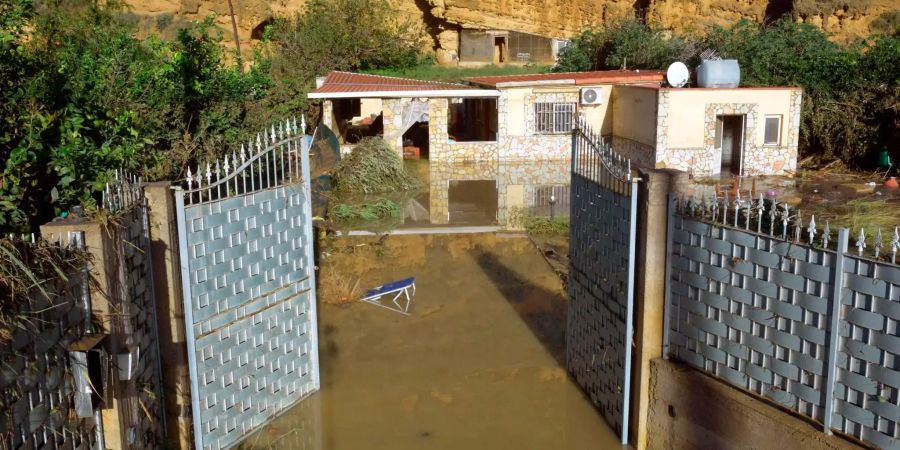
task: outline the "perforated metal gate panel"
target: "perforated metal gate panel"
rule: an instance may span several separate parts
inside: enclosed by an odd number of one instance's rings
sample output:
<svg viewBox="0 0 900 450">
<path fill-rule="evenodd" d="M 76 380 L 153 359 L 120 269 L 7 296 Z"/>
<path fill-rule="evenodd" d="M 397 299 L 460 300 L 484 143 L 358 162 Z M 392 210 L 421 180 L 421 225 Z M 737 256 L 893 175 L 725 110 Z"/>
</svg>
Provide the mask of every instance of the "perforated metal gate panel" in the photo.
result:
<svg viewBox="0 0 900 450">
<path fill-rule="evenodd" d="M 636 226 L 635 205 L 637 191 L 627 161 L 616 156 L 609 146 L 586 131 L 583 124 L 575 132 L 573 147 L 573 169 L 571 185 L 569 296 L 567 332 L 567 360 L 569 371 L 610 425 L 619 432 L 623 443 L 628 441 L 628 412 L 630 397 L 630 367 L 632 334 L 634 261 Z"/>
<path fill-rule="evenodd" d="M 319 388 L 309 180 L 307 162 L 308 141 L 304 139 L 303 152 L 298 148 L 301 138 L 289 125 L 287 135 L 283 131 L 257 144 L 263 150 L 249 156 L 243 155 L 237 164 L 226 160 L 223 176 L 220 163 L 217 172 L 207 171 L 207 183 L 194 188 L 189 177 L 188 191 L 176 191 L 179 225 L 185 310 L 192 388 L 193 416 L 196 447 L 204 449 L 217 449 L 231 446 L 278 414 Z"/>
</svg>

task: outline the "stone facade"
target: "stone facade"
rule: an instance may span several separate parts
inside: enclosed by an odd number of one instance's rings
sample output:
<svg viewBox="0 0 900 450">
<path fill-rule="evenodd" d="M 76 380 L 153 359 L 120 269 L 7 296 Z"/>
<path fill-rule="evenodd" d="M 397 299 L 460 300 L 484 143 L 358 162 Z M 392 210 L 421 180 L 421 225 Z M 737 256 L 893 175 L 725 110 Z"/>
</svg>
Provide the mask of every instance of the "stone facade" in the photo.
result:
<svg viewBox="0 0 900 450">
<path fill-rule="evenodd" d="M 631 159 L 633 165 L 646 168 L 653 168 L 656 163 L 656 154 L 655 149 L 651 146 L 629 139 L 613 135 L 603 136 L 612 146 L 615 152 Z"/>
<path fill-rule="evenodd" d="M 512 186 L 515 207 L 527 208 L 533 206 L 534 191 L 538 186 L 568 184 L 571 137 L 569 133 L 542 135 L 534 133 L 534 102 L 578 102 L 578 93 L 529 94 L 525 100 L 526 133 L 522 136 L 509 136 L 507 123 L 509 103 L 503 93 L 498 99 L 498 129 L 496 142 L 450 142 L 447 133 L 449 99 L 433 98 L 429 100 L 430 215 L 432 224 L 446 224 L 449 220 L 449 181 L 454 180 L 496 180 L 498 191 L 498 223 L 506 224 L 508 217 L 507 199 L 511 196 L 507 189 Z M 518 200 L 518 192 L 522 192 L 522 199 Z M 385 117 L 386 128 L 389 120 Z"/>
<path fill-rule="evenodd" d="M 788 120 L 787 132 L 779 145 L 766 145 L 758 141 L 757 127 L 762 125 L 757 103 L 706 103 L 705 108 L 703 147 L 674 148 L 668 146 L 667 126 L 669 107 L 669 91 L 661 90 L 658 96 L 656 148 L 655 153 L 655 167 L 660 168 L 673 168 L 685 171 L 696 176 L 710 176 L 719 173 L 721 165 L 721 150 L 716 147 L 716 127 L 717 115 L 745 115 L 744 148 L 742 163 L 743 175 L 785 175 L 793 173 L 796 169 L 798 152 L 797 151 L 802 92 L 796 89 L 791 92 L 789 113 L 783 120 Z"/>
</svg>

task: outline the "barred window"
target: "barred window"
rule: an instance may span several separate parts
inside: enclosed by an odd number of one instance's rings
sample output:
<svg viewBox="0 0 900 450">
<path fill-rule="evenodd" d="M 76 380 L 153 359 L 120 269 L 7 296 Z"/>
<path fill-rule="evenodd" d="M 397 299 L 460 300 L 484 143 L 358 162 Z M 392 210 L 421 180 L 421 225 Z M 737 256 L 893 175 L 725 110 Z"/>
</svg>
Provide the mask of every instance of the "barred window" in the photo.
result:
<svg viewBox="0 0 900 450">
<path fill-rule="evenodd" d="M 534 104 L 535 112 L 535 133 L 540 134 L 548 134 L 567 133 L 571 131 L 573 127 L 573 117 L 575 112 L 576 103 L 554 103 L 540 102 Z"/>
</svg>

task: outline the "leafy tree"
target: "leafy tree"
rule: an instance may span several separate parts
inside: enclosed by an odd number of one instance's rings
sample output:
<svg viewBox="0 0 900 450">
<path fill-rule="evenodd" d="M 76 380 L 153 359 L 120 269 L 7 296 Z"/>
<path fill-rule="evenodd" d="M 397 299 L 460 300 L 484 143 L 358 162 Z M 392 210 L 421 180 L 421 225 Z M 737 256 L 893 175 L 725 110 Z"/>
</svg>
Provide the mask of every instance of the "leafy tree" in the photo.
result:
<svg viewBox="0 0 900 450">
<path fill-rule="evenodd" d="M 303 11 L 288 19 L 279 19 L 266 31 L 274 50 L 273 61 L 275 73 L 284 78 L 311 81 L 331 70 L 367 70 L 371 69 L 413 67 L 422 60 L 421 50 L 425 47 L 424 35 L 410 21 L 396 18 L 397 14 L 386 0 L 310 0 Z"/>
<path fill-rule="evenodd" d="M 696 54 L 695 47 L 690 39 L 672 35 L 658 26 L 646 23 L 632 18 L 612 22 L 601 27 L 584 29 L 560 55 L 559 61 L 553 70 L 558 72 L 593 70 L 637 69 L 655 69 L 664 68 L 673 61 L 690 59 Z"/>
<path fill-rule="evenodd" d="M 128 169 L 152 178 L 172 178 L 180 175 L 189 161 L 214 155 L 246 137 L 243 132 L 249 106 L 264 96 L 271 84 L 264 63 L 242 76 L 237 68 L 225 62 L 210 20 L 180 31 L 175 41 L 162 41 L 154 37 L 142 42 L 134 37 L 132 28 L 116 20 L 115 9 L 84 0 L 48 0 L 36 6 L 29 0 L 15 0 L 0 5 L 0 21 L 3 25 L 0 50 L 3 132 L 0 136 L 0 229 L 32 229 L 73 204 L 93 205 L 115 169 Z"/>
</svg>

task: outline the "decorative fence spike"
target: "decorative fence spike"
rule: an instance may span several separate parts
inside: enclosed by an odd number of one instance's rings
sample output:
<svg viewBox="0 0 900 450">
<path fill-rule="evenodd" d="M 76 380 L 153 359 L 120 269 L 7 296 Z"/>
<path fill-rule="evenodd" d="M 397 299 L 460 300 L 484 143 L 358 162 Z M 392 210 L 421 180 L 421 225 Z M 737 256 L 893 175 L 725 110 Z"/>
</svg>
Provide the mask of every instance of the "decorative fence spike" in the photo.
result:
<svg viewBox="0 0 900 450">
<path fill-rule="evenodd" d="M 858 252 L 859 256 L 862 256 L 864 251 L 867 246 L 865 240 L 866 240 L 866 236 L 863 228 L 861 228 L 860 231 L 859 235 L 857 239 L 856 246 L 858 248 Z"/>
<path fill-rule="evenodd" d="M 782 237 L 783 239 L 787 240 L 788 231 L 788 227 L 790 212 L 790 207 L 788 203 L 783 203 L 783 209 L 782 226 L 783 224 Z"/>
<path fill-rule="evenodd" d="M 900 227 L 895 227 L 892 239 L 890 244 L 892 253 L 892 263 L 896 264 L 896 258 L 898 250 L 900 250 Z"/>
<path fill-rule="evenodd" d="M 241 143 L 239 153 L 236 148 L 221 158 L 208 161 L 189 168 L 185 183 L 188 192 L 185 198 L 189 205 L 212 201 L 225 196 L 271 188 L 295 181 L 299 172 L 299 161 L 301 149 L 300 136 L 294 134 L 292 129 L 296 129 L 296 119 L 272 122 L 245 143 Z M 126 192 L 124 198 L 136 197 L 134 192 Z M 139 180 L 128 174 L 128 180 Z"/>
<path fill-rule="evenodd" d="M 727 191 L 724 195 L 723 207 L 722 218 L 722 224 L 727 223 L 729 208 L 729 203 L 730 203 L 728 194 Z"/>
<path fill-rule="evenodd" d="M 881 228 L 879 227 L 876 232 L 875 237 L 874 244 L 873 242 L 874 248 L 874 255 L 876 259 L 879 257 L 881 249 L 883 245 L 882 238 Z"/>
<path fill-rule="evenodd" d="M 815 236 L 817 233 L 816 224 L 814 215 L 812 215 L 807 229 L 808 239 L 808 241 L 811 245 L 814 241 Z"/>
<path fill-rule="evenodd" d="M 830 240 L 831 231 L 830 226 L 830 221 L 826 220 L 826 224 L 824 229 L 822 238 L 823 240 L 823 248 L 828 249 L 828 245 Z"/>
<path fill-rule="evenodd" d="M 802 215 L 800 210 L 798 210 L 796 219 L 795 224 L 795 242 L 800 242 L 802 225 Z"/>
</svg>

